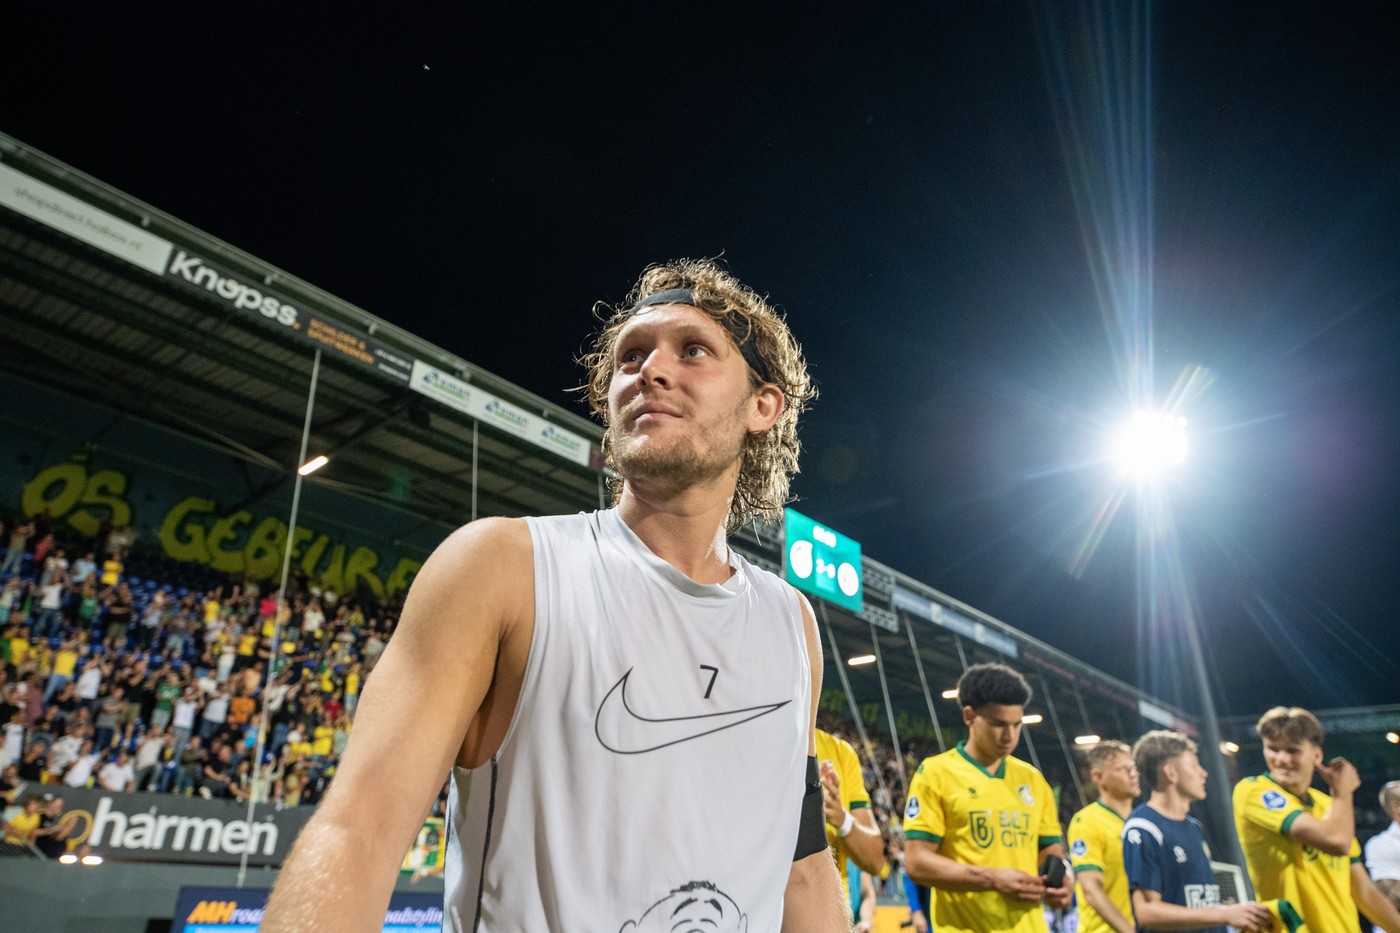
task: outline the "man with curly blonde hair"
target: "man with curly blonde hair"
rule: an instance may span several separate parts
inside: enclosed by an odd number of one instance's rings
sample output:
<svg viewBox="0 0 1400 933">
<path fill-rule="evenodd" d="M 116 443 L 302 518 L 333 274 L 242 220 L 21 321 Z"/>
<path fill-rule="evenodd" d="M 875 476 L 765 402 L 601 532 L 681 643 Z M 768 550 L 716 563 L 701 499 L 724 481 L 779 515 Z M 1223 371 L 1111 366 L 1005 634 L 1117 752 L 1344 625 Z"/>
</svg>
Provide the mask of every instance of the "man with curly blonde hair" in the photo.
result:
<svg viewBox="0 0 1400 933">
<path fill-rule="evenodd" d="M 627 471 L 648 466 L 632 456 L 633 447 L 618 447 L 618 428 L 609 413 L 609 395 L 620 333 L 640 310 L 676 302 L 699 310 L 722 327 L 746 365 L 749 385 L 755 392 L 769 384 L 782 394 L 782 408 L 771 428 L 743 434 L 739 458 L 740 468 L 725 529 L 732 534 L 750 520 L 776 521 L 787 501 L 791 476 L 798 471 L 797 419 L 816 394 L 799 347 L 783 320 L 765 300 L 710 260 L 682 260 L 648 268 L 621 307 L 613 310 L 591 351 L 580 360 L 589 373 L 583 390 L 594 413 L 605 421 L 604 449 L 615 475 L 611 482 L 615 505 L 620 500 Z M 663 463 L 679 481 L 703 465 L 700 460 L 679 458 Z M 728 467 L 728 460 L 722 458 L 716 466 Z"/>
<path fill-rule="evenodd" d="M 779 513 L 798 463 L 797 416 L 814 394 L 799 347 L 769 303 L 713 262 L 684 260 L 650 268 L 605 323 L 585 363 L 587 399 L 606 425 L 605 448 L 615 477 L 614 508 L 575 516 L 482 520 L 462 528 L 439 547 L 416 578 L 393 640 L 362 693 L 355 730 L 331 787 L 298 841 L 269 905 L 265 929 L 378 928 L 401 860 L 445 774 L 452 778 L 443 929 L 482 931 L 632 930 L 684 910 L 726 930 L 848 932 L 851 924 L 827 847 L 813 731 L 823 663 L 810 607 L 794 589 L 731 551 L 725 533 Z"/>
</svg>

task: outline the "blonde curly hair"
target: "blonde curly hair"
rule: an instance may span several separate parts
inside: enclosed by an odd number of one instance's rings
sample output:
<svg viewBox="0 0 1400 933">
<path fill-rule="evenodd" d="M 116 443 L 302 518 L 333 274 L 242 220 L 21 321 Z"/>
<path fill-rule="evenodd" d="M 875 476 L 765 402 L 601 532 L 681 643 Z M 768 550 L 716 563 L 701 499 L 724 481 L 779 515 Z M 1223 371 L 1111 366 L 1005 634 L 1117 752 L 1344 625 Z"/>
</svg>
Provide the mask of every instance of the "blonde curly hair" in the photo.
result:
<svg viewBox="0 0 1400 933">
<path fill-rule="evenodd" d="M 606 423 L 603 446 L 608 465 L 615 470 L 608 480 L 614 504 L 621 498 L 622 481 L 616 474 L 612 451 L 612 427 L 608 422 L 608 392 L 614 369 L 617 336 L 637 305 L 656 293 L 673 289 L 691 289 L 696 306 L 722 326 L 741 352 L 747 344 L 767 368 L 766 378 L 749 368 L 752 389 L 769 382 L 781 391 L 785 404 L 776 422 L 765 431 L 747 435 L 743 447 L 739 477 L 725 527 L 731 535 L 751 520 L 776 521 L 788 500 L 791 477 L 798 472 L 799 440 L 797 434 L 798 417 L 817 395 L 800 348 L 783 318 L 768 302 L 711 259 L 680 259 L 648 267 L 622 304 L 614 307 L 599 302 L 594 311 L 604 323 L 590 350 L 578 358 L 588 374 L 582 390 L 593 412 Z"/>
</svg>

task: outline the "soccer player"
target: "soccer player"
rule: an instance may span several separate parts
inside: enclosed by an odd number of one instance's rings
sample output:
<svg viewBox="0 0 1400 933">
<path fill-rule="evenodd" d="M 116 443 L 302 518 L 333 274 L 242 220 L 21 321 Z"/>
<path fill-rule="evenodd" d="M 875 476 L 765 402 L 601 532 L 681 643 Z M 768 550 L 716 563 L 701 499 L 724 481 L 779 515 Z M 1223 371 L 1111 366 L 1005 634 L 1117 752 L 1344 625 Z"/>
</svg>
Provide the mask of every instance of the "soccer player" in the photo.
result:
<svg viewBox="0 0 1400 933">
<path fill-rule="evenodd" d="M 1140 792 L 1139 774 L 1129 746 L 1122 741 L 1102 741 L 1087 753 L 1090 775 L 1098 791 L 1097 799 L 1074 815 L 1068 829 L 1069 847 L 1079 895 L 1080 933 L 1133 933 L 1132 909 L 1122 851 L 1122 829 Z"/>
<path fill-rule="evenodd" d="M 1213 933 L 1228 933 L 1227 926 L 1242 930 L 1266 930 L 1272 927 L 1272 916 L 1267 906 L 1252 902 L 1223 905 L 1199 822 L 1188 815 L 1191 802 L 1205 799 L 1207 773 L 1197 759 L 1195 743 L 1177 731 L 1154 730 L 1139 738 L 1132 751 L 1138 773 L 1150 783 L 1151 791 L 1148 801 L 1133 810 L 1123 828 L 1123 860 L 1138 930 L 1147 931 L 1209 930 Z"/>
<path fill-rule="evenodd" d="M 1323 764 L 1323 729 L 1315 716 L 1303 708 L 1277 707 L 1265 712 L 1255 727 L 1263 742 L 1267 774 L 1240 780 L 1233 793 L 1236 827 L 1256 894 L 1262 899 L 1285 898 L 1297 909 L 1313 933 L 1356 933 L 1357 909 L 1386 933 L 1400 933 L 1400 913 L 1375 886 L 1360 861 L 1360 848 L 1355 837 L 1353 794 L 1361 782 L 1354 765 L 1342 758 Z M 1310 789 L 1316 773 L 1329 787 L 1329 795 Z"/>
<path fill-rule="evenodd" d="M 838 872 L 844 890 L 848 888 L 847 863 L 852 860 L 863 873 L 878 876 L 884 866 L 884 839 L 875 821 L 858 756 L 854 748 L 846 741 L 819 728 L 816 732 L 816 751 L 823 788 L 823 798 L 826 838 L 835 858 Z"/>
<path fill-rule="evenodd" d="M 1368 840 L 1364 850 L 1366 866 L 1369 875 L 1380 891 L 1396 906 L 1400 908 L 1400 781 L 1393 781 L 1386 784 L 1380 792 L 1380 801 L 1382 808 L 1392 821 L 1387 829 Z"/>
<path fill-rule="evenodd" d="M 1010 755 L 1018 743 L 1031 688 L 1022 675 L 1003 664 L 992 663 L 970 666 L 958 681 L 958 695 L 969 737 L 951 750 L 923 760 L 910 784 L 904 828 L 906 871 L 917 883 L 934 887 L 932 928 L 943 933 L 1047 933 L 1042 902 L 1057 909 L 1069 906 L 1073 892 L 1073 877 L 1069 870 L 1061 887 L 1049 888 L 1037 870 L 1046 856 L 1064 857 L 1053 792 L 1039 770 Z"/>
<path fill-rule="evenodd" d="M 650 268 L 605 325 L 586 358 L 588 402 L 607 424 L 603 447 L 617 477 L 614 509 L 571 516 L 476 521 L 453 534 L 431 556 L 415 580 L 396 631 L 362 693 L 353 734 L 329 791 L 299 838 L 271 899 L 264 929 L 379 929 L 403 857 L 447 774 L 451 773 L 444 930 L 513 933 L 572 930 L 673 929 L 677 917 L 718 930 L 845 932 L 851 924 L 825 838 L 813 731 L 823 661 L 810 607 L 794 589 L 736 555 L 725 538 L 753 518 L 780 515 L 797 461 L 796 415 L 813 395 L 800 348 L 767 302 L 711 261 L 683 261 Z"/>
</svg>

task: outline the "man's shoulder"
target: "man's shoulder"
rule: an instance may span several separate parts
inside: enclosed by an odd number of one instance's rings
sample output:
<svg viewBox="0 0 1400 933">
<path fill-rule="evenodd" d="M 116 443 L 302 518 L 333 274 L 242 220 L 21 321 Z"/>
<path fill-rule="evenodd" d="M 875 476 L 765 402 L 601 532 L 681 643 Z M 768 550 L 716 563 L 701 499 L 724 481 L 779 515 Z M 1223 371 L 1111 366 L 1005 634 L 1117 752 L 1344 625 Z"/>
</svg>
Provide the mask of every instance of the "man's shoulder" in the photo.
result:
<svg viewBox="0 0 1400 933">
<path fill-rule="evenodd" d="M 956 749 L 950 749 L 933 756 L 926 757 L 916 768 L 915 776 L 923 775 L 926 780 L 934 780 L 959 766 L 962 760 Z"/>
<path fill-rule="evenodd" d="M 1009 755 L 1006 759 L 1006 777 L 1008 781 L 1014 781 L 1018 783 L 1029 783 L 1042 785 L 1049 787 L 1048 782 L 1038 768 L 1028 762 Z"/>
</svg>

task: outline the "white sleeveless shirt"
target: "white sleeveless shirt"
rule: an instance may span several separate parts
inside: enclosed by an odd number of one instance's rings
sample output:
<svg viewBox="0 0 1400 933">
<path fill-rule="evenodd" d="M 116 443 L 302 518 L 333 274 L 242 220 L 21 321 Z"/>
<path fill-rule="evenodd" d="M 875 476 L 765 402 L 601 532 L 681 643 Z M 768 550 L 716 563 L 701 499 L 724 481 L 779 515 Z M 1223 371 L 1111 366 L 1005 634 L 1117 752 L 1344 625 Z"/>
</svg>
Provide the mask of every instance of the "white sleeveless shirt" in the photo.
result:
<svg viewBox="0 0 1400 933">
<path fill-rule="evenodd" d="M 791 587 L 730 551 L 734 573 L 723 585 L 698 584 L 648 550 L 612 509 L 589 514 L 528 519 L 534 553 L 535 625 L 520 697 L 501 749 L 477 770 L 453 768 L 445 881 L 445 929 L 462 933 L 667 932 L 686 919 L 709 933 L 777 933 L 781 924 L 783 897 L 795 847 L 807 753 L 811 684 L 800 604 Z"/>
</svg>

